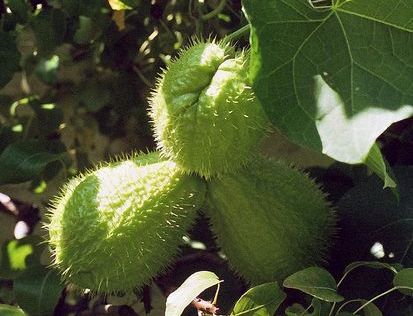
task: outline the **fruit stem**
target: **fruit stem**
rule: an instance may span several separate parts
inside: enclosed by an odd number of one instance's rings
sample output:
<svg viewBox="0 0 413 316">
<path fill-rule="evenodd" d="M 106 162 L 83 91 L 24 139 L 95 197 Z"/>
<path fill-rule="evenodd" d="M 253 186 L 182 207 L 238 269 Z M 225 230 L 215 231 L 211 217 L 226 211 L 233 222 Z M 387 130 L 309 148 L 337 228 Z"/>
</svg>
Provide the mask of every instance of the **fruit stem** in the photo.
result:
<svg viewBox="0 0 413 316">
<path fill-rule="evenodd" d="M 232 33 L 228 34 L 223 40 L 225 42 L 230 42 L 235 40 L 249 33 L 250 29 L 250 25 L 248 24 L 244 26 L 237 30 Z"/>
</svg>

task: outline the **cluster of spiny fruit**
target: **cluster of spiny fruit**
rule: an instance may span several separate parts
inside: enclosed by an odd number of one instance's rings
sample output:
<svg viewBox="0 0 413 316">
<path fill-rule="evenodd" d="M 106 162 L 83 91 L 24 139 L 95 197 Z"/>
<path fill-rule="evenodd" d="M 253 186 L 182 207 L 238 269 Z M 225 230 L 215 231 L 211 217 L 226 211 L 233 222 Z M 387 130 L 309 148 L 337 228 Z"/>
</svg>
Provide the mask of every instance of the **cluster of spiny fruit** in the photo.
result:
<svg viewBox="0 0 413 316">
<path fill-rule="evenodd" d="M 50 245 L 54 255 L 54 262 L 65 280 L 79 287 L 102 293 L 122 292 L 141 287 L 168 266 L 178 251 L 182 237 L 194 221 L 200 208 L 209 216 L 218 243 L 234 270 L 253 284 L 282 279 L 295 271 L 320 262 L 324 257 L 334 225 L 334 216 L 319 187 L 303 173 L 284 164 L 258 155 L 258 144 L 268 128 L 267 118 L 252 90 L 248 78 L 248 55 L 245 51 L 238 52 L 229 45 L 213 41 L 203 41 L 195 43 L 183 51 L 161 75 L 150 99 L 150 113 L 159 150 L 153 153 L 139 154 L 103 165 L 70 181 L 55 200 L 50 211 L 50 221 L 47 225 Z"/>
</svg>

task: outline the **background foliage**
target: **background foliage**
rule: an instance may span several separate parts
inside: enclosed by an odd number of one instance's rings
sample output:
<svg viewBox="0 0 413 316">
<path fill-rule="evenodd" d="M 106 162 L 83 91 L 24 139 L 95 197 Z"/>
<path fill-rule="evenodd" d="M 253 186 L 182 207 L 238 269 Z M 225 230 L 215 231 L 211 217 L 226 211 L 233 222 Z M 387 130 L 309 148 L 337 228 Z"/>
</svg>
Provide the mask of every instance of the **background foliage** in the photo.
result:
<svg viewBox="0 0 413 316">
<path fill-rule="evenodd" d="M 222 38 L 248 24 L 239 1 L 157 0 L 89 0 L 7 0 L 0 2 L 0 255 L 0 315 L 23 315 L 21 308 L 33 315 L 99 314 L 106 315 L 163 314 L 167 295 L 177 287 L 194 271 L 213 270 L 224 282 L 221 287 L 218 303 L 221 313 L 229 313 L 233 304 L 247 289 L 247 285 L 228 269 L 210 233 L 206 219 L 201 217 L 185 241 L 181 256 L 170 270 L 141 292 L 121 297 L 97 297 L 62 286 L 55 272 L 47 268 L 51 256 L 41 242 L 41 223 L 50 198 L 67 178 L 119 153 L 155 149 L 148 120 L 146 99 L 158 73 L 193 36 Z M 315 10 L 305 1 L 247 1 L 243 2 L 251 27 L 252 75 L 257 93 L 273 122 L 289 139 L 275 131 L 264 141 L 262 151 L 306 169 L 322 186 L 337 209 L 340 227 L 326 267 L 337 281 L 350 262 L 376 260 L 394 265 L 399 269 L 413 266 L 413 220 L 413 126 L 411 118 L 413 99 L 412 4 L 410 0 L 400 2 L 391 16 L 383 16 L 389 9 L 387 0 L 376 1 L 374 11 L 369 1 L 337 2 L 339 6 L 336 11 Z M 388 289 L 392 282 L 392 272 L 385 269 L 372 269 L 362 265 L 340 284 L 339 293 L 347 299 L 370 298 Z M 385 315 L 413 315 L 412 298 L 396 292 L 376 302 Z M 282 309 L 289 307 L 287 315 L 300 315 L 312 299 L 291 288 Z M 308 95 L 308 88 L 315 82 L 319 84 L 320 97 L 327 96 L 334 106 L 325 108 Z M 313 315 L 323 315 L 324 305 L 313 299 Z M 255 291 L 275 294 L 283 296 L 272 284 Z M 397 192 L 383 189 L 383 182 L 369 170 L 379 175 L 389 187 L 397 185 Z M 239 37 L 237 43 L 240 48 L 248 47 L 248 37 Z M 360 165 L 347 165 L 322 155 L 321 151 L 342 162 L 367 164 L 370 168 Z M 253 304 L 247 294 L 239 304 Z M 290 104 L 289 112 L 273 104 Z M 338 96 L 331 93 L 329 85 L 340 92 Z M 294 145 L 290 139 L 306 147 Z M 213 290 L 204 296 L 213 297 Z M 314 78 L 318 72 L 324 76 Z"/>
</svg>

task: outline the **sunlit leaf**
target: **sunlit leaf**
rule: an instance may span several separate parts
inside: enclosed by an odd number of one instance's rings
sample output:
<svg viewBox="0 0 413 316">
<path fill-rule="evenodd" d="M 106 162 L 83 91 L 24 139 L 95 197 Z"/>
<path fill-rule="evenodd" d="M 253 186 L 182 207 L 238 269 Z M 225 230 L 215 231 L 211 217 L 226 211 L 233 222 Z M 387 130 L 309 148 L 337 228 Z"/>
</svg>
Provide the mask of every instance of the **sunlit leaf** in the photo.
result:
<svg viewBox="0 0 413 316">
<path fill-rule="evenodd" d="M 213 272 L 205 271 L 201 271 L 193 274 L 185 280 L 183 284 L 179 288 L 169 295 L 167 299 L 166 306 L 165 316 L 180 316 L 186 307 L 200 294 L 205 290 L 221 282 L 217 276 Z"/>
<path fill-rule="evenodd" d="M 8 305 L 0 304 L 0 315 L 3 316 L 27 316 L 22 309 L 21 309 L 17 307 Z"/>
<path fill-rule="evenodd" d="M 14 279 L 26 269 L 31 264 L 39 260 L 40 254 L 43 248 L 39 246 L 41 239 L 36 236 L 30 236 L 25 238 L 17 240 L 11 240 L 3 243 L 1 250 L 0 275 L 1 278 L 10 279 Z"/>
<path fill-rule="evenodd" d="M 129 10 L 138 5 L 139 1 L 140 0 L 108 0 L 109 4 L 113 10 Z"/>
</svg>

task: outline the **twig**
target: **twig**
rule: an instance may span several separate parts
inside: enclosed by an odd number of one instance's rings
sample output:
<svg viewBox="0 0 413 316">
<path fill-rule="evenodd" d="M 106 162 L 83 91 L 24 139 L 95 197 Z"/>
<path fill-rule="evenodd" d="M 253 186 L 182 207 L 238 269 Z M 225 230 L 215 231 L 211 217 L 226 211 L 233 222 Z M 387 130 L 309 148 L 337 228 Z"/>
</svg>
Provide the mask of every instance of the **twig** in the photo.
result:
<svg viewBox="0 0 413 316">
<path fill-rule="evenodd" d="M 219 308 L 215 306 L 212 302 L 208 301 L 202 299 L 197 297 L 192 301 L 191 305 L 197 309 L 197 310 L 202 312 L 208 314 L 216 315 L 219 310 Z"/>
</svg>

